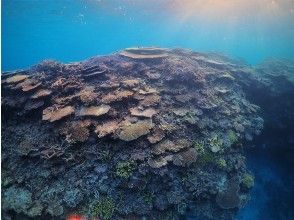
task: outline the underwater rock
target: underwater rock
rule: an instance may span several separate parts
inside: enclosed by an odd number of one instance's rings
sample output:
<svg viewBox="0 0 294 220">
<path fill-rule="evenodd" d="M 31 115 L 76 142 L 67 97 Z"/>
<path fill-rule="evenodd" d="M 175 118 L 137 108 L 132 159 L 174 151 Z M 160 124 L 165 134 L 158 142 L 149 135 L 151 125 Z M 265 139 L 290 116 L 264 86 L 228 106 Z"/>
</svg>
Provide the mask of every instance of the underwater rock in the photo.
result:
<svg viewBox="0 0 294 220">
<path fill-rule="evenodd" d="M 2 164 L 4 183 L 2 188 L 3 212 L 10 217 L 23 217 L 64 219 L 74 211 L 95 218 L 106 216 L 110 219 L 126 219 L 143 215 L 150 216 L 154 219 L 170 219 L 170 212 L 175 219 L 186 213 L 193 204 L 197 204 L 197 212 L 201 213 L 205 219 L 231 219 L 241 205 L 241 196 L 248 196 L 253 183 L 253 178 L 240 179 L 250 173 L 246 167 L 243 148 L 247 142 L 262 132 L 264 120 L 261 111 L 269 107 L 263 101 L 264 96 L 273 99 L 284 107 L 293 100 L 289 98 L 283 103 L 281 96 L 289 97 L 292 91 L 288 85 L 288 79 L 282 71 L 275 77 L 271 69 L 263 66 L 254 69 L 238 61 L 216 54 L 206 54 L 180 49 L 142 48 L 131 48 L 112 55 L 95 57 L 78 63 L 64 64 L 51 61 L 44 62 L 25 71 L 15 72 L 11 75 L 2 77 Z M 265 115 L 276 119 L 277 123 L 287 122 L 293 114 L 293 107 L 282 108 L 276 104 Z M 279 84 L 273 88 L 273 79 L 279 79 Z M 260 100 L 252 99 L 253 93 L 261 96 Z M 272 64 L 278 70 L 282 63 Z M 262 72 L 262 78 L 256 77 L 257 72 Z"/>
<path fill-rule="evenodd" d="M 2 200 L 3 209 L 7 209 L 17 211 L 15 212 L 20 213 L 22 212 L 26 213 L 29 207 L 31 206 L 32 202 L 32 193 L 27 190 L 21 188 L 17 188 L 14 186 L 12 186 L 5 191 L 3 197 L 2 196 L 3 202 Z"/>
<path fill-rule="evenodd" d="M 216 198 L 216 201 L 219 206 L 224 209 L 227 209 L 238 208 L 240 204 L 240 198 L 238 194 L 240 186 L 239 188 L 239 184 L 238 179 L 237 177 L 234 177 L 227 181 L 227 187 L 225 191 L 223 192 L 219 192 Z"/>
<path fill-rule="evenodd" d="M 29 101 L 25 104 L 24 109 L 29 111 L 30 110 L 37 109 L 43 106 L 44 105 L 44 101 L 40 100 L 42 101 Z"/>
</svg>

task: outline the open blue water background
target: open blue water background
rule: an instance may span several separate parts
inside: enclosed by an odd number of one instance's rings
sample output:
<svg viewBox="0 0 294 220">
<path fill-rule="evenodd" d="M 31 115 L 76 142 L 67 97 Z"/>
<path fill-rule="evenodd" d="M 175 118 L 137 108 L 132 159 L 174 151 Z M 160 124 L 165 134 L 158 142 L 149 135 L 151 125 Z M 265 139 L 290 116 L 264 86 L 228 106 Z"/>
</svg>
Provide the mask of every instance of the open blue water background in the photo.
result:
<svg viewBox="0 0 294 220">
<path fill-rule="evenodd" d="M 214 2 L 226 2 L 222 0 L 210 0 L 202 2 L 211 2 L 196 5 L 190 2 L 201 2 L 200 0 L 122 0 L 20 0 L 2 0 L 2 70 L 10 70 L 21 68 L 25 68 L 42 60 L 50 58 L 66 62 L 71 61 L 78 61 L 99 54 L 107 54 L 130 46 L 148 46 L 152 45 L 166 47 L 183 47 L 201 51 L 217 51 L 241 58 L 252 64 L 256 63 L 267 57 L 294 57 L 294 47 L 293 40 L 294 36 L 293 13 L 289 8 L 279 10 L 290 10 L 281 15 L 275 8 L 266 15 L 261 15 L 259 10 L 254 11 L 254 6 L 247 11 L 238 12 L 238 5 L 233 9 L 236 13 L 221 12 L 221 4 L 213 9 Z M 260 5 L 261 10 L 270 6 Z M 264 0 L 259 0 L 266 3 L 270 1 Z M 239 4 L 241 8 L 246 6 Z"/>
<path fill-rule="evenodd" d="M 127 47 L 138 46 L 182 47 L 200 51 L 216 51 L 240 58 L 253 65 L 269 57 L 277 57 L 294 58 L 294 17 L 293 0 L 275 1 L 260 0 L 264 5 L 258 6 L 261 8 L 249 7 L 244 11 L 244 5 L 240 5 L 243 9 L 235 7 L 233 11 L 222 11 L 221 4 L 224 0 L 213 0 L 201 1 L 211 3 L 203 7 L 199 4 L 194 4 L 187 0 L 145 0 L 97 1 L 75 0 L 2 0 L 2 71 L 26 68 L 45 59 L 54 59 L 64 62 L 79 61 L 98 54 L 108 54 Z M 285 200 L 285 195 L 290 194 L 287 190 L 288 175 L 284 173 L 287 166 L 282 164 L 259 150 L 250 150 L 248 154 L 248 166 L 254 173 L 256 177 L 256 183 L 252 193 L 252 198 L 245 208 L 240 211 L 237 219 L 242 220 L 267 219 L 279 219 L 279 212 L 284 212 L 289 206 L 289 201 Z M 276 201 L 280 203 L 278 210 L 274 210 Z M 280 209 L 282 201 L 285 203 L 285 210 Z M 272 216 L 269 210 L 274 211 L 278 216 Z M 242 2 L 260 2 L 250 0 Z"/>
</svg>

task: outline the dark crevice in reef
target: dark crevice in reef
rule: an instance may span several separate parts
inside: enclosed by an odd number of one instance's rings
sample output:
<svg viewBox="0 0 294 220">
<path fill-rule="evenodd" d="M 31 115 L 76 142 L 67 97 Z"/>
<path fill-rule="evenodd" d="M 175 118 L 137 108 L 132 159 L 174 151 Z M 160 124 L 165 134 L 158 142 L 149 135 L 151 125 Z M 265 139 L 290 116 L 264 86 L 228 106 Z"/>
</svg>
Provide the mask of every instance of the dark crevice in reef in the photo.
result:
<svg viewBox="0 0 294 220">
<path fill-rule="evenodd" d="M 214 53 L 204 54 L 181 49 L 139 48 L 125 50 L 114 55 L 92 58 L 83 62 L 68 64 L 46 61 L 28 70 L 2 76 L 2 219 L 63 219 L 72 214 L 109 219 L 140 219 L 143 215 L 150 219 L 183 219 L 187 214 L 199 219 L 234 219 L 239 209 L 245 206 L 250 197 L 250 193 L 255 178 L 246 166 L 246 145 L 256 145 L 256 150 L 265 146 L 278 155 L 277 146 L 285 144 L 290 153 L 293 153 L 292 131 L 293 125 L 293 83 L 286 75 L 293 72 L 291 63 L 276 61 L 266 62 L 254 69 L 240 62 Z"/>
<path fill-rule="evenodd" d="M 267 61 L 256 67 L 256 75 L 253 77 L 259 79 L 254 81 L 245 88 L 248 99 L 253 103 L 257 104 L 261 109 L 261 116 L 264 120 L 264 127 L 262 133 L 254 138 L 247 149 L 247 158 L 249 167 L 256 175 L 258 186 L 253 191 L 253 197 L 254 203 L 250 206 L 260 206 L 257 208 L 250 207 L 243 212 L 253 212 L 254 208 L 258 213 L 254 218 L 261 219 L 293 219 L 294 215 L 294 179 L 292 167 L 294 166 L 294 96 L 294 92 L 293 73 L 294 75 L 293 61 L 279 60 Z M 263 190 L 264 196 L 261 195 Z"/>
</svg>

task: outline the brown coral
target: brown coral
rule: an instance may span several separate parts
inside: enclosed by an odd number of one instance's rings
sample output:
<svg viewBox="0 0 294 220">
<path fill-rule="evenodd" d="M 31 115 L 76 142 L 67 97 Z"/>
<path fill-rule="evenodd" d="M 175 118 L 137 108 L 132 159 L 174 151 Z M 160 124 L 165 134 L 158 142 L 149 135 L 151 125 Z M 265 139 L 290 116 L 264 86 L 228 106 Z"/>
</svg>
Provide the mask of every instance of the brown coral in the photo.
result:
<svg viewBox="0 0 294 220">
<path fill-rule="evenodd" d="M 110 110 L 110 106 L 108 105 L 101 105 L 99 106 L 84 107 L 82 108 L 75 114 L 78 116 L 95 116 L 97 117 L 105 114 Z"/>
<path fill-rule="evenodd" d="M 153 127 L 154 127 L 154 125 L 151 120 L 142 120 L 132 124 L 128 121 L 125 121 L 120 124 L 120 129 L 118 133 L 118 137 L 122 140 L 127 141 L 131 141 L 136 139 L 144 135 L 148 134 Z"/>
<path fill-rule="evenodd" d="M 34 90 L 40 87 L 41 85 L 41 83 L 36 83 L 38 84 L 29 84 L 25 85 L 22 87 L 22 91 L 27 92 L 33 91 Z"/>
<path fill-rule="evenodd" d="M 153 168 L 159 168 L 167 165 L 169 161 L 172 161 L 173 157 L 172 155 L 168 155 L 168 156 L 156 158 L 154 159 L 153 157 L 151 160 L 151 157 L 148 161 L 148 165 Z"/>
<path fill-rule="evenodd" d="M 141 117 L 152 118 L 153 116 L 153 115 L 157 114 L 157 111 L 155 109 L 151 108 L 145 109 L 146 110 L 141 110 L 138 108 L 131 108 L 130 111 L 131 115 L 134 116 Z"/>
<path fill-rule="evenodd" d="M 158 90 L 156 88 L 148 87 L 143 88 L 145 89 L 141 89 L 139 90 L 139 94 L 143 95 L 154 94 L 158 93 Z"/>
<path fill-rule="evenodd" d="M 148 78 L 152 80 L 156 80 L 160 78 L 161 77 L 160 73 L 151 71 L 148 71 L 144 74 L 146 74 Z"/>
<path fill-rule="evenodd" d="M 167 50 L 160 48 L 152 47 L 148 47 L 150 48 L 129 48 L 124 50 L 119 53 L 122 57 L 123 56 L 134 59 L 159 59 L 164 58 L 168 56 L 167 51 Z"/>
<path fill-rule="evenodd" d="M 44 89 L 42 89 L 38 91 L 31 96 L 32 100 L 33 99 L 43 98 L 48 96 L 51 95 L 52 91 L 50 90 Z"/>
<path fill-rule="evenodd" d="M 114 120 L 113 121 L 109 121 L 101 125 L 99 125 L 97 126 L 95 131 L 97 134 L 99 138 L 104 137 L 110 134 L 112 134 L 117 130 L 119 126 L 118 127 L 118 122 Z"/>
<path fill-rule="evenodd" d="M 110 93 L 102 97 L 102 102 L 107 104 L 110 103 L 123 100 L 124 99 L 128 98 L 132 96 L 133 96 L 134 93 L 132 91 L 126 90 L 118 90 L 113 93 Z"/>
<path fill-rule="evenodd" d="M 139 102 L 139 104 L 146 107 L 155 106 L 159 103 L 161 99 L 160 96 L 155 94 L 156 95 L 149 95 L 144 97 L 142 101 Z"/>
<path fill-rule="evenodd" d="M 191 143 L 188 141 L 184 139 L 178 139 L 180 140 L 173 141 L 169 140 L 165 140 L 159 143 L 153 147 L 152 153 L 158 155 L 162 154 L 166 151 L 176 152 L 180 151 L 180 150 L 191 146 Z"/>
<path fill-rule="evenodd" d="M 155 129 L 152 134 L 148 135 L 147 140 L 148 138 L 148 141 L 152 144 L 154 144 L 162 140 L 165 136 L 164 131 L 160 129 Z"/>
<path fill-rule="evenodd" d="M 43 113 L 42 120 L 44 120 L 52 122 L 57 121 L 74 113 L 75 110 L 74 109 L 72 106 L 66 106 L 66 107 L 58 109 L 55 110 L 54 107 L 49 107 L 44 110 L 43 109 Z"/>
<path fill-rule="evenodd" d="M 10 77 L 6 79 L 6 83 L 10 83 L 8 84 L 13 83 L 18 83 L 22 81 L 23 81 L 29 77 L 28 75 L 17 75 Z"/>
<path fill-rule="evenodd" d="M 135 79 L 127 79 L 129 80 L 125 80 L 121 82 L 123 87 L 128 88 L 133 88 L 139 85 L 140 81 L 139 83 L 139 80 Z"/>
<path fill-rule="evenodd" d="M 178 153 L 174 155 L 173 156 L 173 163 L 177 166 L 182 166 L 182 167 L 191 165 L 192 163 L 196 162 L 197 158 L 197 151 L 193 148 L 189 148 L 189 149 L 182 152 Z"/>
<path fill-rule="evenodd" d="M 94 92 L 95 87 L 89 86 L 86 87 L 82 90 L 80 91 L 78 95 L 79 95 L 80 99 L 83 103 L 91 103 L 95 101 L 98 97 L 98 94 Z"/>
</svg>

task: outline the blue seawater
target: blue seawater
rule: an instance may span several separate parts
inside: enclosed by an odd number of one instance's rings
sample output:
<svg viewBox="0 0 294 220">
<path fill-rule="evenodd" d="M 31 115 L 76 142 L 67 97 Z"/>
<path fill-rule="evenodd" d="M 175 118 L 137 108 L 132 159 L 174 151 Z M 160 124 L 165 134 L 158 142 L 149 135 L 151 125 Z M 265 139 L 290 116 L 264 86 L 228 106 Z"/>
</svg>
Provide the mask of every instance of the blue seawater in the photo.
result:
<svg viewBox="0 0 294 220">
<path fill-rule="evenodd" d="M 140 46 L 182 47 L 200 51 L 217 51 L 241 58 L 250 63 L 254 64 L 268 57 L 294 57 L 293 2 L 287 0 L 278 2 L 290 2 L 279 6 L 272 5 L 272 1 L 264 0 L 258 1 L 259 9 L 254 5 L 247 5 L 243 2 L 256 2 L 252 1 L 227 1 L 221 0 L 213 1 L 185 0 L 181 1 L 176 0 L 80 0 L 2 0 L 2 70 L 10 70 L 27 67 L 49 58 L 66 62 L 71 61 L 78 61 L 99 54 L 108 54 L 127 47 Z M 231 9 L 226 2 L 233 2 Z"/>
<path fill-rule="evenodd" d="M 45 59 L 52 59 L 64 62 L 79 61 L 98 54 L 108 54 L 127 47 L 140 46 L 181 47 L 192 49 L 198 51 L 216 51 L 240 58 L 250 64 L 254 65 L 269 57 L 286 58 L 294 58 L 294 0 L 267 1 L 269 0 L 249 1 L 236 0 L 237 4 L 230 0 L 209 0 L 205 1 L 193 0 L 73 0 L 2 0 L 2 71 L 26 68 Z M 277 160 L 275 156 L 276 152 L 268 152 L 264 149 L 254 149 L 248 151 L 248 165 L 255 175 L 255 186 L 252 192 L 252 198 L 245 208 L 241 210 L 237 217 L 238 220 L 273 219 L 282 219 L 282 216 L 287 216 L 291 219 L 293 205 L 293 176 L 289 174 L 288 167 L 293 166 L 293 162 L 287 164 L 290 160 Z M 234 8 L 229 6 L 228 2 L 234 4 Z"/>
</svg>

